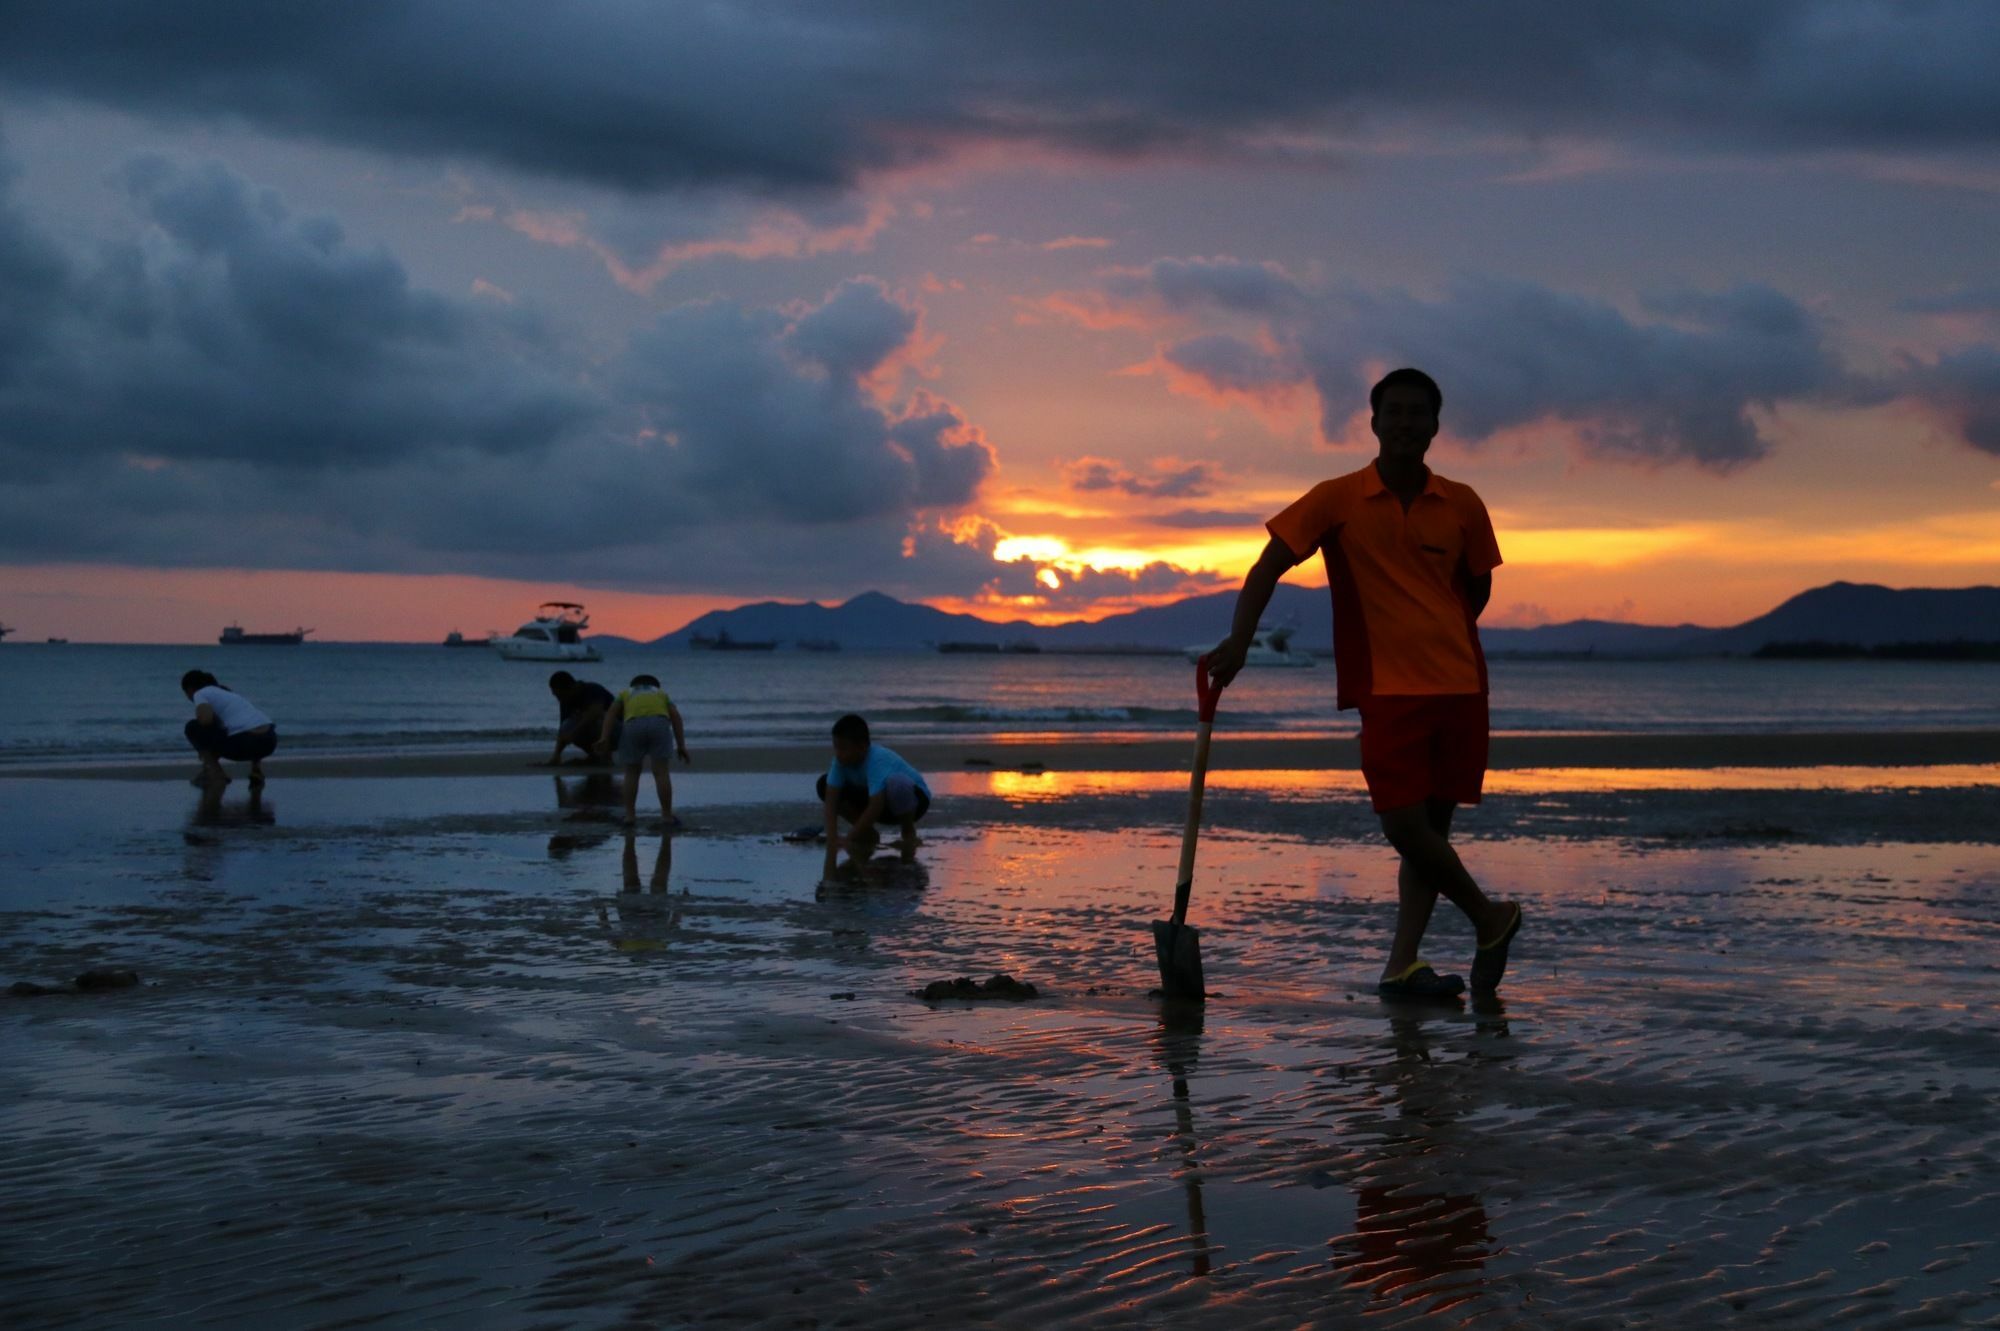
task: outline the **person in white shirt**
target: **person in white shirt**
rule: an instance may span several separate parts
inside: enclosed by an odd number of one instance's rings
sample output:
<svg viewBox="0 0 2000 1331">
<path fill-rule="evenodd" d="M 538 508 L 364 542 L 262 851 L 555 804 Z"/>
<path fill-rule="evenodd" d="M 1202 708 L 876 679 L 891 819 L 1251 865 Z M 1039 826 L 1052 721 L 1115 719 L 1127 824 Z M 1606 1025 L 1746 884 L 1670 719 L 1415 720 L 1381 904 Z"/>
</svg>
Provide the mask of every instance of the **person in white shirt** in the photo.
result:
<svg viewBox="0 0 2000 1331">
<path fill-rule="evenodd" d="M 265 778 L 260 762 L 277 748 L 277 730 L 270 717 L 205 671 L 192 670 L 183 675 L 181 685 L 184 695 L 197 706 L 195 716 L 184 728 L 184 734 L 201 759 L 202 769 L 190 784 L 219 786 L 232 780 L 221 766 L 222 760 L 249 761 L 252 785 L 262 784 Z"/>
</svg>

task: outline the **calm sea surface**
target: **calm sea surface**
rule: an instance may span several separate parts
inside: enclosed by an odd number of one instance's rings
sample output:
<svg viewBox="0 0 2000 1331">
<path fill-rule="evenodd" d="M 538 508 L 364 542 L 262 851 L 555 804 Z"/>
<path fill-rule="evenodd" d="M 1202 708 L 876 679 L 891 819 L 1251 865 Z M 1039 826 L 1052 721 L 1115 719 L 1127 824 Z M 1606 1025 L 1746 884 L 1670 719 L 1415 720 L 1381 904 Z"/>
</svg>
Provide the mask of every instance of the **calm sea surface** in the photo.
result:
<svg viewBox="0 0 2000 1331">
<path fill-rule="evenodd" d="M 51 645 L 0 643 L 0 762 L 176 752 L 189 708 L 176 686 L 184 669 L 207 668 L 276 718 L 288 750 L 515 746 L 548 738 L 556 711 L 544 685 L 551 665 L 503 662 L 485 650 L 411 645 L 311 644 L 295 648 Z M 616 689 L 638 671 L 660 675 L 687 718 L 691 745 L 818 739 L 840 711 L 863 711 L 886 739 L 1034 733 L 1179 733 L 1194 726 L 1192 667 L 1176 657 L 952 656 L 933 654 L 706 654 L 609 647 L 604 662 L 575 671 Z M 1491 669 L 1495 728 L 1512 731 L 1625 732 L 1839 730 L 2000 727 L 2000 668 L 1989 664 L 1705 660 L 1680 662 L 1495 661 Z M 1355 714 L 1334 711 L 1331 663 L 1309 668 L 1246 671 L 1224 699 L 1221 723 L 1233 731 L 1293 734 L 1350 733 Z"/>
</svg>

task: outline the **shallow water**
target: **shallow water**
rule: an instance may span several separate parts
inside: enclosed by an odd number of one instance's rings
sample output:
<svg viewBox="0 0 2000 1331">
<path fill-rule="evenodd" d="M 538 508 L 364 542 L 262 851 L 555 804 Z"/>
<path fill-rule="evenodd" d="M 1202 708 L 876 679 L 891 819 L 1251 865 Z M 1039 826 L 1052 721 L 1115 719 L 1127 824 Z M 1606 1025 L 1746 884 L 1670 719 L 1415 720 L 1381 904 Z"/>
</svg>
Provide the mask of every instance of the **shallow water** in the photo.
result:
<svg viewBox="0 0 2000 1331">
<path fill-rule="evenodd" d="M 1365 840 L 1260 829 L 1255 789 L 1217 801 L 1195 894 L 1213 1000 L 1199 1020 L 1162 1016 L 1147 926 L 1170 892 L 1177 846 L 1141 791 L 1026 803 L 962 775 L 914 866 L 886 856 L 856 881 L 816 894 L 820 850 L 778 842 L 784 783 L 752 777 L 689 791 L 689 836 L 619 835 L 576 782 L 277 782 L 254 816 L 240 784 L 206 815 L 185 786 L 8 781 L 0 853 L 0 980 L 61 978 L 93 965 L 133 965 L 147 980 L 136 992 L 0 1000 L 0 1276 L 11 1326 L 180 1324 L 233 1326 L 1046 1325 L 1617 1327 L 1995 1325 L 2000 1073 L 2000 847 L 1523 836 L 1496 803 L 1467 859 L 1529 913 L 1500 1012 L 1384 1006 L 1369 990 L 1388 924 L 1389 854 Z M 999 969 L 1043 987 L 1033 1004 L 925 1007 L 906 992 L 930 979 Z M 1446 906 L 1434 928 L 1433 958 L 1462 970 L 1470 942 Z"/>
<path fill-rule="evenodd" d="M 546 664 L 504 662 L 488 651 L 394 644 L 307 644 L 296 649 L 14 644 L 0 648 L 0 763 L 183 753 L 188 708 L 176 684 L 189 667 L 212 670 L 277 720 L 284 752 L 525 747 L 552 742 L 555 717 Z M 834 715 L 862 711 L 887 741 L 1037 734 L 1191 734 L 1196 722 L 1190 663 L 1176 657 L 980 656 L 925 654 L 677 653 L 611 646 L 606 661 L 573 672 L 616 688 L 637 672 L 656 672 L 685 714 L 691 746 L 823 740 Z M 1978 663 L 1702 659 L 1681 661 L 1492 661 L 1492 723 L 1500 731 L 1627 733 L 1869 731 L 2000 728 L 2000 667 Z M 1333 670 L 1321 668 L 1247 671 L 1229 688 L 1221 723 L 1229 734 L 1353 734 L 1356 714 L 1335 711 Z"/>
</svg>

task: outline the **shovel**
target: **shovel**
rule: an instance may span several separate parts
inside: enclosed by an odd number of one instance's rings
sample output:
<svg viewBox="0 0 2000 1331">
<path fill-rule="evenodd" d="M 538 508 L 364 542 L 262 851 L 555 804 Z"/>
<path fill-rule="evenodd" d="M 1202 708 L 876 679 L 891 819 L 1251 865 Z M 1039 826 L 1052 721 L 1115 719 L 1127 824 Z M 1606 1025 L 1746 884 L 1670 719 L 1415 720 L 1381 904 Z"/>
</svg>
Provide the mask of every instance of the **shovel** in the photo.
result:
<svg viewBox="0 0 2000 1331">
<path fill-rule="evenodd" d="M 1196 663 L 1199 726 L 1191 774 L 1189 810 L 1184 834 L 1171 919 L 1152 922 L 1164 997 L 1201 1002 L 1206 996 L 1197 929 L 1186 924 L 1213 722 L 1221 690 L 1212 684 L 1208 672 L 1208 658 L 1205 654 Z"/>
</svg>

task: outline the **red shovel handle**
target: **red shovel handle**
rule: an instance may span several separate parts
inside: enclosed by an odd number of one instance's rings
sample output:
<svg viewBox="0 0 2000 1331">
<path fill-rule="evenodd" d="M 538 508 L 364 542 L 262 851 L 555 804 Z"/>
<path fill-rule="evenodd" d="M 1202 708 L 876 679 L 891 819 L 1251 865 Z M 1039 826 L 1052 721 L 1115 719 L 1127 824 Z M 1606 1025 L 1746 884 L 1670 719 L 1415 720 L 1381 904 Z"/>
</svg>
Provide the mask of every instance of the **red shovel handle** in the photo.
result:
<svg viewBox="0 0 2000 1331">
<path fill-rule="evenodd" d="M 1199 721 L 1212 724 L 1222 691 L 1220 686 L 1213 683 L 1208 670 L 1209 656 L 1204 654 L 1196 661 L 1196 675 Z"/>
</svg>

